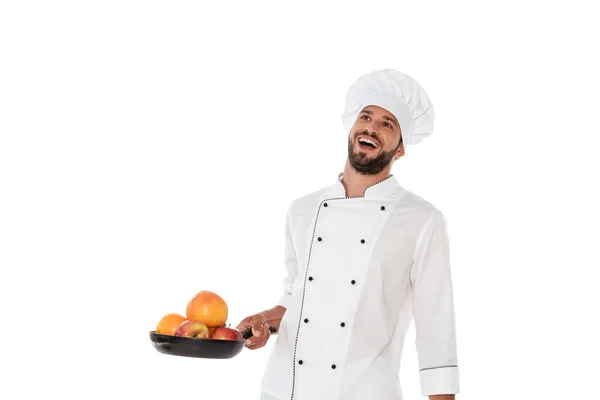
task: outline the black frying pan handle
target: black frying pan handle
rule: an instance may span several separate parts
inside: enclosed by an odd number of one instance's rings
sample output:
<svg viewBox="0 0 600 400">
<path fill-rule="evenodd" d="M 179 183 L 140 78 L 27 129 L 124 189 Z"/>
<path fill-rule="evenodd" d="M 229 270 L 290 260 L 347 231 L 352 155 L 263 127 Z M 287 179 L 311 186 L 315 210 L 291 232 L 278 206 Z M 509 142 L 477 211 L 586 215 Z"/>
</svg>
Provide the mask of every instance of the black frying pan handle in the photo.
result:
<svg viewBox="0 0 600 400">
<path fill-rule="evenodd" d="M 246 330 L 242 331 L 242 336 L 244 339 L 248 339 L 253 336 L 252 332 L 252 328 L 247 328 Z M 269 326 L 269 329 L 271 333 L 276 333 L 277 331 L 275 327 L 271 326 Z"/>
</svg>

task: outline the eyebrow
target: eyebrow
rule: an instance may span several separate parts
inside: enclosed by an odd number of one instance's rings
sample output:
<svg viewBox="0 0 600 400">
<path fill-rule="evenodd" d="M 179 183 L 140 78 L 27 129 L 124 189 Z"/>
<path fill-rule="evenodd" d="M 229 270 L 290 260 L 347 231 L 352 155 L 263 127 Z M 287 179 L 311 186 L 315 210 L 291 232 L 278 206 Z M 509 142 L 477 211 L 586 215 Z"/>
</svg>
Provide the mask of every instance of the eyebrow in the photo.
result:
<svg viewBox="0 0 600 400">
<path fill-rule="evenodd" d="M 384 114 L 383 118 L 390 121 L 397 127 L 398 127 L 396 120 L 393 119 L 385 115 Z M 365 113 L 370 115 L 374 113 L 373 112 L 369 110 L 362 110 L 361 113 Z"/>
</svg>

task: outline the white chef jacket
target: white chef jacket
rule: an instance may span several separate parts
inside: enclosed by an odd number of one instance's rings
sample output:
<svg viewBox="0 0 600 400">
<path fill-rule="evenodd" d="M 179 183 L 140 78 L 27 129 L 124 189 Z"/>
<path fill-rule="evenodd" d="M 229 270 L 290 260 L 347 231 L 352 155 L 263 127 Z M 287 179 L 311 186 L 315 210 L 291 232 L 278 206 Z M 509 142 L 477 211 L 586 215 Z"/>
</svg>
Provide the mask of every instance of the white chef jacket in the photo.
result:
<svg viewBox="0 0 600 400">
<path fill-rule="evenodd" d="M 278 303 L 287 308 L 280 325 L 261 382 L 262 398 L 281 400 L 403 400 L 399 371 L 405 335 L 414 317 L 421 392 L 422 396 L 459 393 L 459 378 L 452 285 L 446 220 L 441 212 L 429 202 L 403 188 L 393 175 L 367 188 L 362 197 L 347 198 L 341 175 L 331 186 L 296 199 L 289 207 L 286 218 L 285 270 L 284 291 Z"/>
</svg>

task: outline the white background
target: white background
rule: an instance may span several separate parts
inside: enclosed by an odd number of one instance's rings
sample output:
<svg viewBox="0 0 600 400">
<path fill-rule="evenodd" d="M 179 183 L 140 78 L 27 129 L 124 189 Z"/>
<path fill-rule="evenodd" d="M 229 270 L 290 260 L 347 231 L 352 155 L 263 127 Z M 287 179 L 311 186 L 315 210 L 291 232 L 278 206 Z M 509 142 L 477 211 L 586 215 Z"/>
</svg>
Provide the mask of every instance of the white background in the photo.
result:
<svg viewBox="0 0 600 400">
<path fill-rule="evenodd" d="M 598 397 L 599 277 L 598 115 L 600 82 L 597 40 L 600 30 L 590 2 L 518 1 L 493 2 L 468 1 L 257 2 L 57 1 L 51 2 L 5 1 L 0 7 L 0 331 L 1 399 L 59 398 L 69 399 L 258 399 L 260 381 L 270 346 L 254 352 L 247 350 L 231 360 L 186 359 L 161 355 L 152 348 L 148 334 L 166 312 L 184 313 L 188 300 L 201 289 L 217 292 L 228 302 L 233 327 L 245 316 L 273 306 L 281 294 L 284 216 L 291 200 L 334 182 L 346 159 L 346 135 L 340 121 L 345 91 L 355 78 L 376 69 L 395 68 L 414 77 L 428 92 L 437 113 L 434 135 L 408 150 L 392 171 L 405 187 L 435 204 L 447 217 L 450 232 L 461 377 L 461 399 L 589 399 Z M 420 399 L 413 331 L 411 327 L 402 362 L 401 379 L 405 399 Z"/>
</svg>

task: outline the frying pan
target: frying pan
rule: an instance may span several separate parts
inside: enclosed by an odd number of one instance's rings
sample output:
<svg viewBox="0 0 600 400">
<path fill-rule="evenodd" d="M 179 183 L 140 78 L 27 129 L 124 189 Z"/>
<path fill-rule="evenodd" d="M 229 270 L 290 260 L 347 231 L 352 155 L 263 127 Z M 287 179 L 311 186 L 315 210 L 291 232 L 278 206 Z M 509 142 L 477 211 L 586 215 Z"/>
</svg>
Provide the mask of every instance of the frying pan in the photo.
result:
<svg viewBox="0 0 600 400">
<path fill-rule="evenodd" d="M 161 353 L 171 355 L 187 357 L 203 358 L 222 359 L 232 358 L 238 355 L 244 347 L 245 340 L 252 336 L 252 330 L 249 328 L 241 332 L 244 340 L 227 340 L 204 338 L 187 337 L 159 334 L 154 331 L 150 331 L 150 337 L 153 347 Z M 269 329 L 271 333 L 275 333 L 276 329 L 270 325 Z"/>
</svg>

